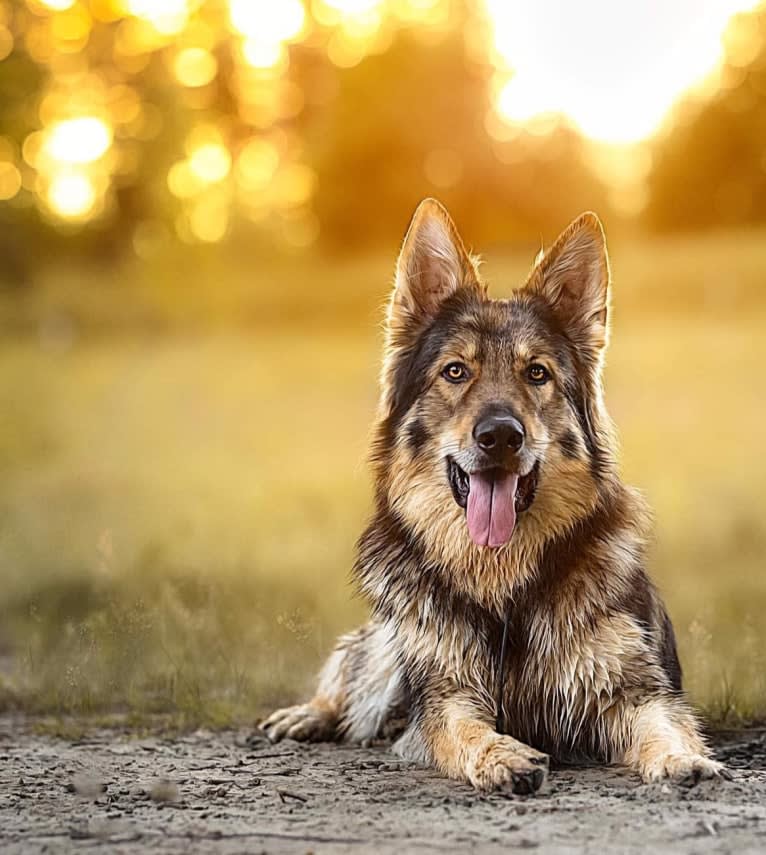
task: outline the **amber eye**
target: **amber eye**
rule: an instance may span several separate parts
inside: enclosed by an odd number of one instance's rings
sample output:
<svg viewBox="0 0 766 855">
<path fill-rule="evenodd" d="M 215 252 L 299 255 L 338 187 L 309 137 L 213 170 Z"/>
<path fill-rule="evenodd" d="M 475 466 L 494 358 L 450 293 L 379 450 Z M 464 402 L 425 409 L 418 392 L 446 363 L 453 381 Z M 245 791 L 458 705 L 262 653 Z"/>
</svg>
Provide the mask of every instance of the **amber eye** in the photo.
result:
<svg viewBox="0 0 766 855">
<path fill-rule="evenodd" d="M 527 370 L 527 376 L 530 382 L 535 385 L 542 385 L 548 382 L 552 378 L 549 372 L 543 365 L 535 363 L 529 366 Z"/>
<path fill-rule="evenodd" d="M 469 372 L 467 366 L 459 362 L 454 362 L 447 365 L 441 372 L 443 377 L 450 382 L 455 383 L 463 382 L 469 378 Z"/>
</svg>

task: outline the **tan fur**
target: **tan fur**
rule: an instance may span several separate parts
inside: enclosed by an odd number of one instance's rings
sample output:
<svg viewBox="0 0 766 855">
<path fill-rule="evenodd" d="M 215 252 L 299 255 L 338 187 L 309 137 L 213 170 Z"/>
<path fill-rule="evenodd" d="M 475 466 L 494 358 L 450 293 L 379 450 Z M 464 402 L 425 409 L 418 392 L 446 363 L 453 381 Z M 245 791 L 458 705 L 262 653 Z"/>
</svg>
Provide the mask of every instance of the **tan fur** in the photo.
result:
<svg viewBox="0 0 766 855">
<path fill-rule="evenodd" d="M 700 736 L 697 722 L 684 705 L 656 699 L 624 712 L 623 719 L 615 723 L 624 742 L 625 748 L 620 760 L 638 771 L 645 781 L 657 781 L 667 778 L 678 780 L 689 777 L 712 777 L 721 772 L 721 765 L 710 758 L 709 751 Z"/>
<path fill-rule="evenodd" d="M 341 640 L 321 674 L 317 694 L 308 704 L 275 713 L 262 725 L 271 738 L 335 738 L 359 742 L 401 731 L 393 750 L 484 790 L 507 787 L 521 793 L 539 789 L 545 776 L 548 754 L 626 764 L 646 781 L 720 776 L 725 770 L 712 759 L 682 693 L 673 632 L 660 597 L 644 571 L 651 519 L 641 495 L 618 480 L 614 431 L 603 401 L 602 370 L 607 339 L 610 273 L 602 227 L 593 213 L 580 216 L 537 262 L 524 287 L 506 301 L 488 301 L 476 261 L 466 251 L 446 211 L 430 199 L 419 206 L 399 256 L 394 290 L 388 309 L 380 404 L 371 455 L 376 486 L 375 514 L 360 541 L 356 572 L 358 585 L 374 610 L 370 623 Z M 447 475 L 451 460 L 469 472 L 479 454 L 472 431 L 482 413 L 500 402 L 524 424 L 524 440 L 507 464 L 522 478 L 536 472 L 533 502 L 519 514 L 510 541 L 495 549 L 478 546 L 469 535 L 465 513 Z M 468 373 L 459 383 L 447 383 L 444 366 L 458 361 Z M 526 377 L 531 362 L 548 370 L 548 381 L 533 385 Z M 500 665 L 500 644 L 504 622 L 509 634 L 507 659 Z M 506 731 L 496 731 L 496 714 Z"/>
<path fill-rule="evenodd" d="M 548 766 L 547 756 L 508 736 L 498 735 L 489 722 L 479 720 L 470 699 L 460 699 L 458 694 L 446 701 L 439 717 L 429 722 L 426 737 L 430 743 L 435 763 L 447 776 L 458 779 L 467 779 L 479 790 L 489 791 L 512 784 L 514 776 L 538 775 L 542 779 Z"/>
</svg>

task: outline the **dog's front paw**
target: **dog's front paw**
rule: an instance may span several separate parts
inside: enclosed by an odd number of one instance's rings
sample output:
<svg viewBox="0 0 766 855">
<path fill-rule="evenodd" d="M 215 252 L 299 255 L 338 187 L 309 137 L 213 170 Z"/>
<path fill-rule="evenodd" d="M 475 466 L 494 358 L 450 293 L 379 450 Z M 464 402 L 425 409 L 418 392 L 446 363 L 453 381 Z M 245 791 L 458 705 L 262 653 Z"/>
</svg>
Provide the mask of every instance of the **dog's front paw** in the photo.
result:
<svg viewBox="0 0 766 855">
<path fill-rule="evenodd" d="M 510 737 L 504 736 L 495 736 L 480 753 L 467 771 L 470 782 L 477 789 L 485 792 L 500 789 L 509 789 L 516 794 L 530 794 L 539 790 L 546 778 L 549 766 L 548 756 Z"/>
<path fill-rule="evenodd" d="M 702 779 L 731 779 L 731 774 L 727 768 L 719 762 L 700 754 L 668 754 L 660 755 L 645 762 L 640 771 L 643 779 L 646 783 L 656 782 L 666 780 L 694 786 Z"/>
<path fill-rule="evenodd" d="M 259 725 L 260 727 L 272 743 L 286 738 L 302 741 L 328 741 L 333 739 L 335 727 L 334 717 L 328 712 L 320 709 L 310 704 L 306 704 L 286 708 L 276 711 Z"/>
</svg>

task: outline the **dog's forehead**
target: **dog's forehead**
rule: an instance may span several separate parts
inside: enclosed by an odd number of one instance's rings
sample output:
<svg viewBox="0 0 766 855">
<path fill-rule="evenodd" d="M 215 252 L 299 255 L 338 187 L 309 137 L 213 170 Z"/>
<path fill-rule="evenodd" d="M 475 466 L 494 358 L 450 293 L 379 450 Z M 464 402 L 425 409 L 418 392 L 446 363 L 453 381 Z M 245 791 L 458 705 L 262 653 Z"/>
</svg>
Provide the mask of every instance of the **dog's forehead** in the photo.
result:
<svg viewBox="0 0 766 855">
<path fill-rule="evenodd" d="M 512 298 L 507 300 L 484 300 L 474 305 L 463 314 L 458 325 L 460 338 L 470 338 L 479 356 L 486 358 L 512 359 L 532 355 L 541 351 L 556 350 L 556 333 L 544 315 L 533 302 L 520 298 Z"/>
</svg>

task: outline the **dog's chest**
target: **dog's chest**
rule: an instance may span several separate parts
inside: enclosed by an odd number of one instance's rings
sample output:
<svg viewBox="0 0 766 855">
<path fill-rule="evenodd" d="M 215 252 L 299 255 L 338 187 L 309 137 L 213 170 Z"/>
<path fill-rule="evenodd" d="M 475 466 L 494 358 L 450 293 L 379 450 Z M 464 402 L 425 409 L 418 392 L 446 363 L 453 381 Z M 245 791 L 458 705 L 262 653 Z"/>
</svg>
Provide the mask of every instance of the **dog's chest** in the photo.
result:
<svg viewBox="0 0 766 855">
<path fill-rule="evenodd" d="M 538 614 L 518 627 L 510 629 L 506 666 L 501 677 L 506 729 L 515 736 L 554 753 L 580 752 L 597 754 L 602 743 L 599 720 L 621 681 L 621 655 L 612 640 L 592 627 L 573 624 L 549 614 Z"/>
</svg>

